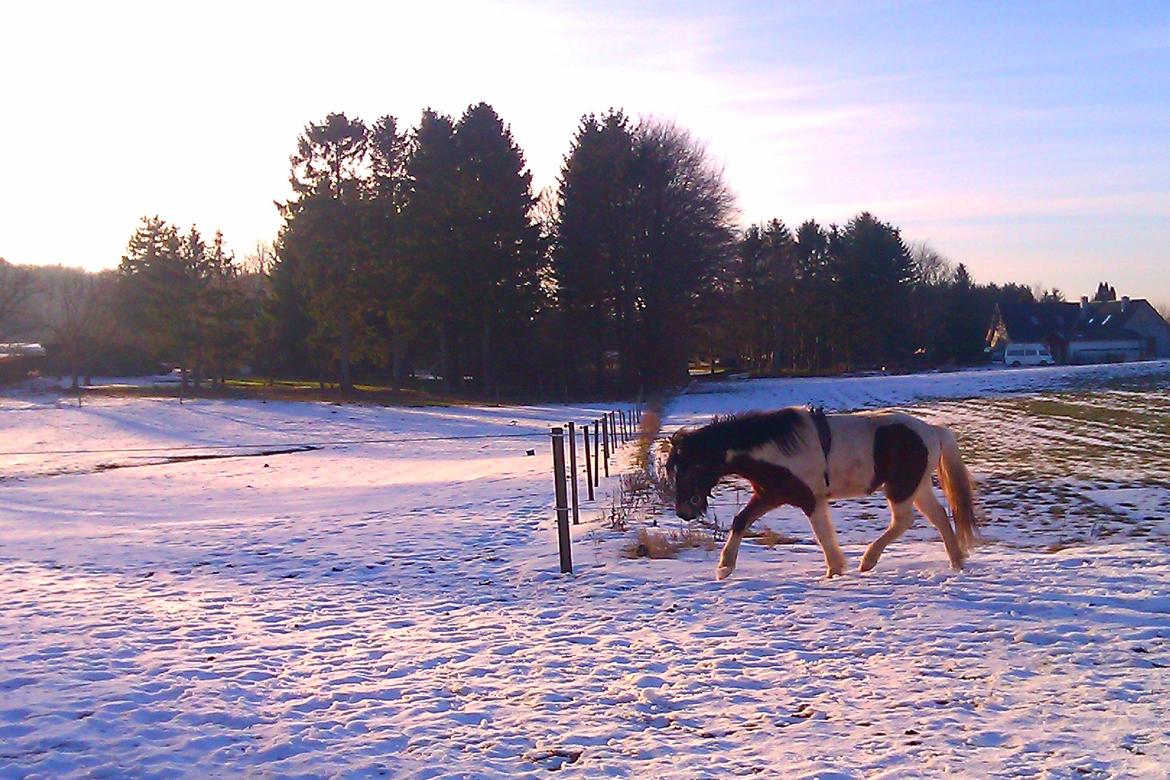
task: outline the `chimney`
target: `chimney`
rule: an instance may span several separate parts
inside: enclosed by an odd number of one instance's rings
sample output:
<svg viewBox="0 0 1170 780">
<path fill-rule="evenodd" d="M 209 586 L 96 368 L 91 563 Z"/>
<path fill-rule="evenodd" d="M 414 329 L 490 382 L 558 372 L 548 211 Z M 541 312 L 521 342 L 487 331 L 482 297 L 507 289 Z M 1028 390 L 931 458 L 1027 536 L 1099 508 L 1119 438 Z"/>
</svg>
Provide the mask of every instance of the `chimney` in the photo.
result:
<svg viewBox="0 0 1170 780">
<path fill-rule="evenodd" d="M 1122 296 L 1120 300 L 1121 304 L 1121 311 L 1124 312 L 1129 308 L 1130 298 L 1127 296 Z"/>
<path fill-rule="evenodd" d="M 1083 295 L 1080 299 L 1080 309 L 1082 313 L 1085 313 L 1088 309 L 1089 300 L 1088 296 Z"/>
</svg>

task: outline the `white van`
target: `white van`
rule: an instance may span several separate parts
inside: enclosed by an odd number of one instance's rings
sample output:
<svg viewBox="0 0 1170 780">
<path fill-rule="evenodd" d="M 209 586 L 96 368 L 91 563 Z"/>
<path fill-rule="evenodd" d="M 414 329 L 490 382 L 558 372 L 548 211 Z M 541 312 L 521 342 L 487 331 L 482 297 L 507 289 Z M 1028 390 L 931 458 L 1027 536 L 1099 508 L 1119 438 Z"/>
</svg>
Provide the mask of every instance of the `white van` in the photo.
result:
<svg viewBox="0 0 1170 780">
<path fill-rule="evenodd" d="M 1004 354 L 1004 364 L 1012 367 L 1029 366 L 1045 366 L 1053 364 L 1053 358 L 1047 345 L 1031 343 L 1033 344 L 1016 344 L 1008 345 Z"/>
</svg>

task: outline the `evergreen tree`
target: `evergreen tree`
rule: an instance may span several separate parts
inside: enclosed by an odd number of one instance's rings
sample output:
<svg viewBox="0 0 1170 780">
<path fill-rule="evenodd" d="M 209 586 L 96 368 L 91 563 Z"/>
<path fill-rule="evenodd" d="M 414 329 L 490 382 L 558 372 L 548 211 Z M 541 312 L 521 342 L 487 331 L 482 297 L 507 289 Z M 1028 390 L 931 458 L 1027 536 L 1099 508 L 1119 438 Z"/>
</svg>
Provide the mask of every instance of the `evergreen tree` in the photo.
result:
<svg viewBox="0 0 1170 780">
<path fill-rule="evenodd" d="M 463 269 L 458 278 L 468 287 L 460 292 L 460 308 L 472 313 L 474 326 L 480 334 L 480 386 L 485 395 L 499 390 L 492 366 L 499 360 L 497 344 L 501 335 L 510 338 L 514 351 L 525 343 L 524 336 L 537 306 L 541 255 L 538 231 L 530 216 L 534 203 L 531 191 L 531 177 L 522 154 L 504 123 L 490 106 L 483 102 L 469 107 L 455 128 L 455 138 L 459 159 L 460 245 Z"/>
<path fill-rule="evenodd" d="M 233 255 L 226 249 L 222 232 L 217 230 L 210 248 L 203 253 L 203 276 L 205 280 L 200 313 L 206 368 L 212 379 L 223 385 L 229 368 L 242 358 L 246 344 L 249 313 L 248 302 Z"/>
<path fill-rule="evenodd" d="M 831 234 L 813 220 L 807 220 L 797 228 L 794 250 L 797 271 L 798 285 L 793 304 L 799 303 L 799 329 L 792 365 L 801 365 L 810 370 L 831 366 L 836 358 L 836 350 L 832 337 L 837 308 L 830 238 Z"/>
<path fill-rule="evenodd" d="M 412 316 L 409 289 L 411 281 L 405 256 L 401 211 L 407 193 L 406 160 L 408 137 L 398 130 L 397 120 L 389 115 L 379 118 L 370 131 L 371 175 L 369 185 L 369 239 L 371 243 L 372 282 L 377 291 L 378 325 L 384 325 L 389 331 L 388 347 L 393 386 L 397 389 L 402 385 L 402 371 L 407 340 L 411 334 Z"/>
<path fill-rule="evenodd" d="M 554 234 L 552 255 L 557 297 L 564 317 L 565 357 L 571 384 L 577 388 L 583 380 L 579 375 L 579 356 L 585 355 L 592 370 L 589 384 L 598 388 L 606 382 L 606 354 L 628 341 L 629 324 L 626 318 L 632 308 L 634 240 L 634 133 L 627 118 L 619 111 L 612 111 L 600 118 L 590 115 L 583 117 L 561 173 L 558 191 L 558 224 Z"/>
<path fill-rule="evenodd" d="M 899 230 L 890 224 L 881 222 L 865 211 L 850 221 L 843 230 L 836 232 L 831 242 L 837 302 L 837 340 L 843 349 L 846 362 L 853 364 L 883 364 L 905 358 L 908 332 L 903 314 L 907 310 L 912 269 L 908 250 L 901 239 Z"/>
<path fill-rule="evenodd" d="M 189 372 L 197 358 L 199 339 L 197 315 L 201 281 L 192 255 L 200 246 L 197 233 L 181 236 L 176 228 L 156 216 L 144 219 L 132 236 L 119 266 L 122 309 L 132 324 L 147 334 L 152 351 L 158 358 L 180 366 L 184 390 L 188 386 Z"/>
<path fill-rule="evenodd" d="M 1115 289 L 1105 282 L 1101 282 L 1098 286 L 1097 290 L 1093 298 L 1094 301 L 1102 302 L 1117 301 L 1117 296 Z"/>
<path fill-rule="evenodd" d="M 415 326 L 428 341 L 442 377 L 444 391 L 450 392 L 454 388 L 453 377 L 462 383 L 463 367 L 457 367 L 452 343 L 466 320 L 467 311 L 461 306 L 469 289 L 461 251 L 463 223 L 460 218 L 459 156 L 452 119 L 427 109 L 413 135 L 405 165 L 406 189 L 402 211 L 404 259 L 413 290 L 411 309 Z"/>
<path fill-rule="evenodd" d="M 364 333 L 365 318 L 371 306 L 369 278 L 370 250 L 366 228 L 367 214 L 363 199 L 368 162 L 368 130 L 362 121 L 333 112 L 322 122 L 308 125 L 298 140 L 297 153 L 290 158 L 290 182 L 297 196 L 281 208 L 285 219 L 279 242 L 282 263 L 287 260 L 313 325 L 311 340 L 316 346 L 320 371 L 336 359 L 339 385 L 345 391 L 353 390 L 351 366 L 356 351 L 367 345 L 358 341 Z"/>
</svg>

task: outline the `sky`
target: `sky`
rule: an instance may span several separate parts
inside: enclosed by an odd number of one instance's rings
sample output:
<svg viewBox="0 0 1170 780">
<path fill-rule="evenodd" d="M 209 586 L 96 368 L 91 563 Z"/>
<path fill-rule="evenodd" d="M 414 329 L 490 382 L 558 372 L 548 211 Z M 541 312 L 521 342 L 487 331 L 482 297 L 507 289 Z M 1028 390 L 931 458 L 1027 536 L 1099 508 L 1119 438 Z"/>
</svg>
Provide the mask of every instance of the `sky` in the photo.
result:
<svg viewBox="0 0 1170 780">
<path fill-rule="evenodd" d="M 458 117 L 469 104 L 487 100 L 505 120 L 528 158 L 536 188 L 554 185 L 581 115 L 613 107 L 677 122 L 704 141 L 738 198 L 739 221 L 843 222 L 864 209 L 900 227 L 907 242 L 927 242 L 946 257 L 966 264 L 977 280 L 1058 286 L 1072 300 L 1107 279 L 1120 293 L 1170 304 L 1170 2 L 927 2 L 864 0 L 705 3 L 521 2 L 334 3 L 266 2 L 135 3 L 103 2 L 6 5 L 0 48 L 0 256 L 12 262 L 59 263 L 96 269 L 116 266 L 141 216 L 152 215 L 211 234 L 218 227 L 240 257 L 274 237 L 280 223 L 274 202 L 288 198 L 288 158 L 303 127 L 336 110 L 371 121 L 387 113 L 412 127 L 426 106 Z"/>
</svg>

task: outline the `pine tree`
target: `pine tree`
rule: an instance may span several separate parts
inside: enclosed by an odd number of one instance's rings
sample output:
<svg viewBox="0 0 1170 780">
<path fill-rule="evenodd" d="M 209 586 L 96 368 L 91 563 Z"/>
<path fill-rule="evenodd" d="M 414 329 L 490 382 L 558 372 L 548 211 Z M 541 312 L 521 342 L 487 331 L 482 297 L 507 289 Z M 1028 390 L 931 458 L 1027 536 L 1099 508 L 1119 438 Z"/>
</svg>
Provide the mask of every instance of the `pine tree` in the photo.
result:
<svg viewBox="0 0 1170 780">
<path fill-rule="evenodd" d="M 565 360 L 573 387 L 583 384 L 578 371 L 579 356 L 585 355 L 592 370 L 590 385 L 600 388 L 606 381 L 606 353 L 629 341 L 629 315 L 634 284 L 633 265 L 635 233 L 633 208 L 636 186 L 634 175 L 634 133 L 629 121 L 620 111 L 612 111 L 600 118 L 593 115 L 583 117 L 561 173 L 558 191 L 558 223 L 553 239 L 552 258 L 557 297 L 564 317 Z"/>
<path fill-rule="evenodd" d="M 792 303 L 800 308 L 796 351 L 798 356 L 793 358 L 793 364 L 799 363 L 810 370 L 831 366 L 836 358 L 836 349 L 832 337 L 836 315 L 835 281 L 831 252 L 831 233 L 811 219 L 798 226 L 794 248 L 798 285 Z"/>
<path fill-rule="evenodd" d="M 837 301 L 837 340 L 843 347 L 845 360 L 851 364 L 882 364 L 907 357 L 908 328 L 904 315 L 907 308 L 912 270 L 909 254 L 898 229 L 865 212 L 850 221 L 831 241 Z"/>
<path fill-rule="evenodd" d="M 369 202 L 372 282 L 377 291 L 376 299 L 380 321 L 389 329 L 389 347 L 392 382 L 395 389 L 400 388 L 406 342 L 411 333 L 412 317 L 409 289 L 411 281 L 405 255 L 403 231 L 402 209 L 407 192 L 406 161 L 408 138 L 398 130 L 396 118 L 387 115 L 380 118 L 369 131 L 371 171 L 369 186 Z"/>
<path fill-rule="evenodd" d="M 132 323 L 148 335 L 152 350 L 158 358 L 180 365 L 183 388 L 188 386 L 189 372 L 197 360 L 199 337 L 197 315 L 201 281 L 192 258 L 200 244 L 197 231 L 182 237 L 176 228 L 156 216 L 145 218 L 132 236 L 119 267 L 122 310 Z"/>
<path fill-rule="evenodd" d="M 290 182 L 297 197 L 281 207 L 285 220 L 279 243 L 282 260 L 287 259 L 303 292 L 307 312 L 313 323 L 311 340 L 317 347 L 319 369 L 323 370 L 329 362 L 327 355 L 337 359 L 339 385 L 345 392 L 353 389 L 351 370 L 352 357 L 363 345 L 356 343 L 364 332 L 365 317 L 371 306 L 369 278 L 370 250 L 365 223 L 367 215 L 363 199 L 368 160 L 368 130 L 362 121 L 333 112 L 321 123 L 308 125 L 298 140 L 297 153 L 290 158 Z"/>
<path fill-rule="evenodd" d="M 202 274 L 205 280 L 200 312 L 205 368 L 212 373 L 209 378 L 223 385 L 229 367 L 241 358 L 245 348 L 248 323 L 248 302 L 240 281 L 239 270 L 233 255 L 226 249 L 222 232 L 217 230 L 210 248 L 204 252 Z"/>
<path fill-rule="evenodd" d="M 466 320 L 467 311 L 461 305 L 469 288 L 460 249 L 462 239 L 460 218 L 459 155 L 455 140 L 454 126 L 450 118 L 426 109 L 413 135 L 405 165 L 407 185 L 402 212 L 404 262 L 414 290 L 410 304 L 415 326 L 434 337 L 431 343 L 445 390 L 449 392 L 454 388 L 453 377 L 461 384 L 463 371 L 456 368 L 451 341 Z"/>
<path fill-rule="evenodd" d="M 522 153 L 504 123 L 487 103 L 479 103 L 468 108 L 455 127 L 455 141 L 459 158 L 460 246 L 463 268 L 459 278 L 465 283 L 460 306 L 472 313 L 480 338 L 480 388 L 486 395 L 499 390 L 493 368 L 498 359 L 496 345 L 503 334 L 517 347 L 524 343 L 521 337 L 536 310 L 541 256 L 538 231 L 531 218 L 534 201 L 531 190 L 531 178 Z"/>
</svg>

